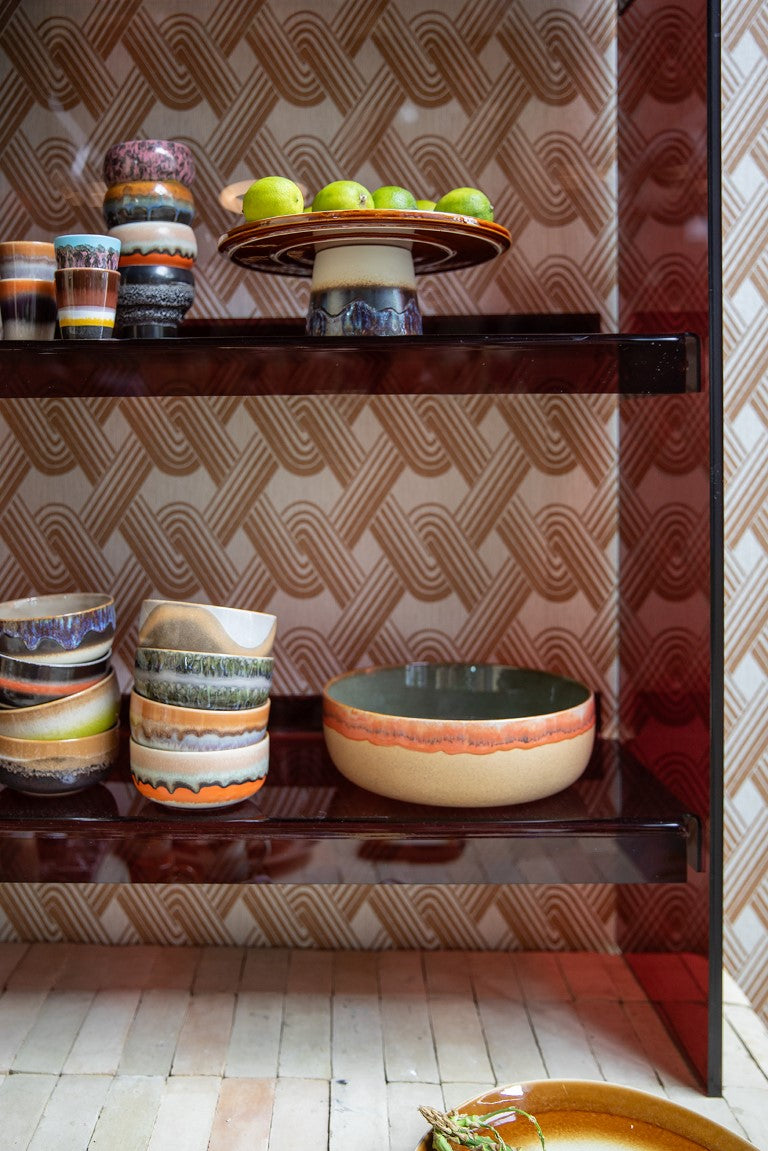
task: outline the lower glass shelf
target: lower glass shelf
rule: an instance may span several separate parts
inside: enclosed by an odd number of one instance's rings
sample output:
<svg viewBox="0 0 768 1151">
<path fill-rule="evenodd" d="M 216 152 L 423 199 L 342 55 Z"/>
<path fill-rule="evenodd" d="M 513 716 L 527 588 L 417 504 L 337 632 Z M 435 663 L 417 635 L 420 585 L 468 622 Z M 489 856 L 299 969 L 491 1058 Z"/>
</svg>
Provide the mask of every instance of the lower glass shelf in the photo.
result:
<svg viewBox="0 0 768 1151">
<path fill-rule="evenodd" d="M 699 822 L 617 743 L 599 740 L 584 776 L 566 791 L 535 803 L 507 807 L 462 809 L 411 805 L 379 797 L 348 782 L 333 766 L 318 728 L 277 728 L 270 722 L 270 765 L 266 783 L 256 796 L 233 807 L 192 813 L 155 804 L 140 795 L 130 780 L 127 732 L 118 766 L 108 780 L 70 797 L 29 797 L 6 788 L 0 789 L 0 882 L 377 883 L 460 883 L 464 884 L 553 883 L 685 883 L 689 867 L 699 868 L 700 839 Z"/>
</svg>

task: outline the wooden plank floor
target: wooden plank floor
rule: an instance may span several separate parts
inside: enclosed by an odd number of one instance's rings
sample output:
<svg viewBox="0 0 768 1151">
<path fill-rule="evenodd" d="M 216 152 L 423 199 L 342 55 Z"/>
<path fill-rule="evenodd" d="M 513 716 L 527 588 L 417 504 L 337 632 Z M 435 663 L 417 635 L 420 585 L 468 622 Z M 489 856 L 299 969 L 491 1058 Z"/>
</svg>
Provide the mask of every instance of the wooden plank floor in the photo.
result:
<svg viewBox="0 0 768 1151">
<path fill-rule="evenodd" d="M 621 957 L 584 954 L 405 952 L 341 952 L 27 944 L 0 943 L 0 1146 L 5 1151 L 284 1151 L 292 1147 L 346 1151 L 373 1146 L 392 1151 L 413 1151 L 425 1127 L 417 1109 L 421 1103 L 447 1109 L 496 1084 L 555 1077 L 596 1078 L 651 1091 L 703 1112 L 768 1151 L 768 1033 L 736 986 L 726 977 L 724 1097 L 705 1098 Z"/>
</svg>

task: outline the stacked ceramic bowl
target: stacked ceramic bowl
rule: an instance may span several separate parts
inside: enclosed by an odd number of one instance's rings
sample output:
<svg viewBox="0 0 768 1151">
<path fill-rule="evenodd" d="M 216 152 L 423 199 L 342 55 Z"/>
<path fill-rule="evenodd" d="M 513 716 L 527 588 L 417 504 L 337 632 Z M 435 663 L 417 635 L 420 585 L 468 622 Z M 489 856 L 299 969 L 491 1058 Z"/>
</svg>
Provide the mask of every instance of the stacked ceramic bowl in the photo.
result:
<svg viewBox="0 0 768 1151">
<path fill-rule="evenodd" d="M 140 794 L 158 803 L 191 810 L 229 806 L 255 795 L 266 779 L 269 757 L 268 721 L 274 660 L 272 655 L 277 617 L 266 613 L 197 603 L 149 599 L 141 604 L 133 686 L 129 703 L 131 774 Z"/>
<path fill-rule="evenodd" d="M 120 273 L 115 335 L 124 338 L 156 338 L 176 335 L 180 323 L 194 300 L 194 264 L 197 254 L 196 236 L 191 225 L 196 211 L 190 186 L 195 176 L 194 158 L 189 148 L 181 142 L 166 140 L 134 140 L 113 145 L 104 156 L 103 175 L 107 188 L 103 203 L 103 214 L 107 229 L 121 242 Z"/>
<path fill-rule="evenodd" d="M 0 603 L 0 782 L 20 792 L 37 795 L 60 795 L 84 789 L 105 777 L 118 757 L 120 690 L 110 663 L 115 627 L 114 598 L 102 593 L 73 593 L 26 598 Z"/>
</svg>

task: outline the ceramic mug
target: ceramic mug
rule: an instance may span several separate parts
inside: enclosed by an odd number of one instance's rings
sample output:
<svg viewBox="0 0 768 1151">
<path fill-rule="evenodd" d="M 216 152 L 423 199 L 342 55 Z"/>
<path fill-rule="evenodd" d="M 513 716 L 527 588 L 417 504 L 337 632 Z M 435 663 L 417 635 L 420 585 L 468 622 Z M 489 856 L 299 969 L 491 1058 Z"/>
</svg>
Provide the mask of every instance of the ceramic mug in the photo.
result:
<svg viewBox="0 0 768 1151">
<path fill-rule="evenodd" d="M 51 340 L 55 334 L 57 314 L 57 303 L 53 279 L 9 278 L 0 280 L 0 315 L 2 319 L 2 336 L 4 340 Z"/>
<path fill-rule="evenodd" d="M 54 240 L 57 269 L 79 268 L 117 271 L 120 253 L 120 240 L 112 235 L 92 234 L 70 234 L 58 236 Z"/>
<path fill-rule="evenodd" d="M 40 241 L 2 241 L 0 245 L 0 279 L 43 280 L 53 282 L 56 265 L 55 251 L 53 243 Z"/>
<path fill-rule="evenodd" d="M 114 331 L 120 272 L 96 267 L 68 267 L 56 270 L 55 283 L 60 333 L 63 339 L 96 339 L 111 338 Z"/>
</svg>

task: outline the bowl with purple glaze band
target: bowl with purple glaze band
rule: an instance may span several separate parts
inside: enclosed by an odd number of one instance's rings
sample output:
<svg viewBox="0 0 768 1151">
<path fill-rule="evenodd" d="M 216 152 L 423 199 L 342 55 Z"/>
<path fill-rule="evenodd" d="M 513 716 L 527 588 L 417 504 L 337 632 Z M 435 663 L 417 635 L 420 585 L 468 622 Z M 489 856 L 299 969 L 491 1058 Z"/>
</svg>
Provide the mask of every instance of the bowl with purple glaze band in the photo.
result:
<svg viewBox="0 0 768 1151">
<path fill-rule="evenodd" d="M 189 186 L 195 179 L 195 165 L 193 153 L 186 145 L 178 141 L 157 139 L 139 139 L 119 143 L 112 146 L 106 152 L 103 165 L 103 176 L 105 184 L 109 186 L 133 180 L 174 180 Z"/>
<path fill-rule="evenodd" d="M 0 652 L 17 657 L 31 656 L 46 662 L 74 663 L 97 659 L 111 650 L 116 624 L 115 604 L 112 596 L 105 593 L 74 592 L 29 597 L 0 603 Z"/>
</svg>

